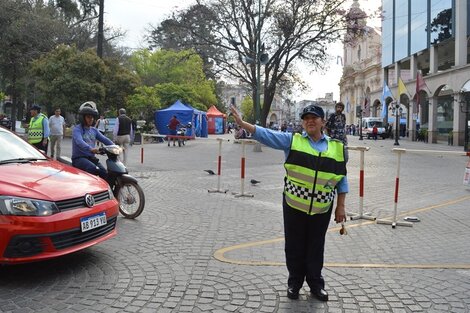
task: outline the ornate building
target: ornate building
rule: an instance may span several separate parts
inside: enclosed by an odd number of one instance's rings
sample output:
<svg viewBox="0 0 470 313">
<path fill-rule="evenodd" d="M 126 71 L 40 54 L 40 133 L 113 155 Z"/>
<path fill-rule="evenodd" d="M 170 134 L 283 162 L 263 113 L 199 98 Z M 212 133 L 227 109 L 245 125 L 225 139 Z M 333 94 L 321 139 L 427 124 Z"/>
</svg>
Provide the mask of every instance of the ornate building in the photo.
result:
<svg viewBox="0 0 470 313">
<path fill-rule="evenodd" d="M 342 61 L 343 61 L 343 74 L 339 83 L 340 89 L 340 99 L 345 105 L 345 112 L 347 119 L 347 124 L 357 124 L 360 115 L 366 117 L 381 116 L 381 107 L 380 102 L 376 102 L 377 96 L 381 94 L 382 90 L 381 46 L 381 37 L 380 30 L 366 25 L 365 18 L 358 22 L 363 24 L 364 34 L 352 40 L 348 40 L 344 45 Z M 360 8 L 357 0 L 355 0 L 352 5 L 350 10 L 353 14 L 367 16 Z"/>
</svg>

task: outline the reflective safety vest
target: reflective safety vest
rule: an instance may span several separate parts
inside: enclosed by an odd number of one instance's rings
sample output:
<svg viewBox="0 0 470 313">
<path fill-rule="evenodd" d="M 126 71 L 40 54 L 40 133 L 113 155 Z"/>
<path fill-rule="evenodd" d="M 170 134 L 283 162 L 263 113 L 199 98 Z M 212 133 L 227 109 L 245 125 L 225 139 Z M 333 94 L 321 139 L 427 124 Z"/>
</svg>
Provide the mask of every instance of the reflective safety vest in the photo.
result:
<svg viewBox="0 0 470 313">
<path fill-rule="evenodd" d="M 32 144 L 38 143 L 42 141 L 44 137 L 43 121 L 46 117 L 44 114 L 40 113 L 36 119 L 32 118 L 31 119 L 30 124 L 28 130 L 28 142 Z"/>
<path fill-rule="evenodd" d="M 293 137 L 290 152 L 284 165 L 286 172 L 284 189 L 284 193 L 287 204 L 291 207 L 310 215 L 325 213 L 328 211 L 334 199 L 336 192 L 336 186 L 342 178 L 346 176 L 346 163 L 344 157 L 344 145 L 339 140 L 329 139 L 327 150 L 323 152 L 319 152 L 311 147 L 309 139 L 297 133 Z"/>
</svg>

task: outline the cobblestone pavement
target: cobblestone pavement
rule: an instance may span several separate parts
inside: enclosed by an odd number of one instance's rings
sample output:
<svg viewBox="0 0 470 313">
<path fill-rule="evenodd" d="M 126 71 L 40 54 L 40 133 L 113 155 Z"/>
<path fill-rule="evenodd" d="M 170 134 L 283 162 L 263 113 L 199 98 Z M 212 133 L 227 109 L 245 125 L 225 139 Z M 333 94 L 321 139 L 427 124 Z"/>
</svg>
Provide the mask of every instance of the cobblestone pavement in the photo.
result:
<svg viewBox="0 0 470 313">
<path fill-rule="evenodd" d="M 421 221 L 410 227 L 384 225 L 366 220 L 347 221 L 348 236 L 339 236 L 337 225 L 332 222 L 327 237 L 324 274 L 331 301 L 322 303 L 309 296 L 308 287 L 302 289 L 299 301 L 286 298 L 287 271 L 284 264 L 281 198 L 283 171 L 283 153 L 264 147 L 261 153 L 253 152 L 251 144 L 246 147 L 246 176 L 245 193 L 252 193 L 254 197 L 235 197 L 232 193 L 241 191 L 240 173 L 241 145 L 228 141 L 223 141 L 221 189 L 229 189 L 228 193 L 208 193 L 208 189 L 217 188 L 217 176 L 206 174 L 205 169 L 217 170 L 218 142 L 213 138 L 190 141 L 182 148 L 158 144 L 144 144 L 144 164 L 140 163 L 141 145 L 134 145 L 130 152 L 130 173 L 137 176 L 146 194 L 146 208 L 137 220 L 118 219 L 118 236 L 84 251 L 50 261 L 25 265 L 0 267 L 0 312 L 280 312 L 470 312 L 470 190 L 462 185 L 463 171 L 468 158 L 443 152 L 434 154 L 413 152 L 409 150 L 432 149 L 442 151 L 462 151 L 461 147 L 419 143 L 402 140 L 399 147 L 408 149 L 401 157 L 400 185 L 398 202 L 399 220 L 406 216 L 417 216 Z M 391 152 L 394 140 L 358 141 L 357 137 L 350 137 L 350 146 L 365 145 L 371 148 L 365 155 L 365 180 L 364 211 L 380 218 L 390 218 L 393 214 L 397 154 Z M 357 213 L 359 206 L 359 151 L 350 151 L 348 174 L 351 190 L 347 197 L 347 211 Z M 70 155 L 70 140 L 66 139 L 63 150 L 65 155 Z M 262 182 L 253 187 L 248 181 L 253 178 Z"/>
</svg>

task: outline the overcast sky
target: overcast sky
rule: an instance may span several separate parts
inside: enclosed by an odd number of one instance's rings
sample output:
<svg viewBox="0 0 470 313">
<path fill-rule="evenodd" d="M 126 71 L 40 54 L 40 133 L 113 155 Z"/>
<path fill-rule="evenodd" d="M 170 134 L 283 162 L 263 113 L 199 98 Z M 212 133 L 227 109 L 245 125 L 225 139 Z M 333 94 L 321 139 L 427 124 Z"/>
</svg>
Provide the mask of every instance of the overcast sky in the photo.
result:
<svg viewBox="0 0 470 313">
<path fill-rule="evenodd" d="M 156 26 L 167 17 L 176 9 L 180 9 L 191 5 L 195 1 L 187 0 L 115 0 L 105 1 L 105 23 L 128 33 L 122 41 L 120 45 L 135 49 L 145 47 L 145 43 L 142 37 L 146 34 L 150 24 Z M 335 44 L 329 51 L 332 56 L 329 68 L 325 74 L 317 73 L 309 73 L 308 67 L 304 67 L 302 75 L 309 85 L 311 90 L 297 95 L 295 100 L 299 100 L 306 99 L 313 100 L 320 97 L 324 97 L 325 93 L 332 92 L 335 100 L 339 100 L 339 88 L 338 83 L 342 74 L 342 65 L 336 62 L 336 56 L 342 56 L 342 44 Z M 360 6 L 368 13 L 381 5 L 381 0 L 359 0 Z M 350 7 L 353 1 L 349 0 L 346 7 Z"/>
</svg>

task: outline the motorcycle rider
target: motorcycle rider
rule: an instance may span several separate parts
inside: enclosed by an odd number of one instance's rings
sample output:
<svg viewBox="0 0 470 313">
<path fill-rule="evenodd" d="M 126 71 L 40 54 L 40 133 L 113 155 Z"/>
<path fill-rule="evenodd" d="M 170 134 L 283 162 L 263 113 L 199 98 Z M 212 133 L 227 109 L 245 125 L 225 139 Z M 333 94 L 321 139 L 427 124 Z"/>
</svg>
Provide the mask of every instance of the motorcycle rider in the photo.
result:
<svg viewBox="0 0 470 313">
<path fill-rule="evenodd" d="M 99 160 L 95 155 L 99 152 L 99 148 L 95 146 L 96 140 L 106 145 L 113 145 L 113 142 L 102 134 L 97 128 L 93 127 L 95 124 L 95 120 L 98 116 L 98 111 L 95 103 L 91 101 L 87 101 L 80 106 L 78 114 L 79 114 L 79 123 L 73 128 L 72 137 L 72 165 L 75 167 L 95 175 L 99 175 L 103 179 L 107 179 L 107 169 L 101 164 Z"/>
</svg>

